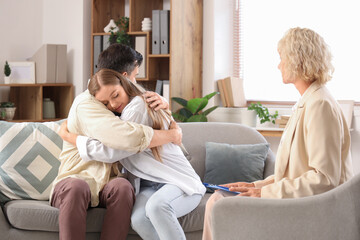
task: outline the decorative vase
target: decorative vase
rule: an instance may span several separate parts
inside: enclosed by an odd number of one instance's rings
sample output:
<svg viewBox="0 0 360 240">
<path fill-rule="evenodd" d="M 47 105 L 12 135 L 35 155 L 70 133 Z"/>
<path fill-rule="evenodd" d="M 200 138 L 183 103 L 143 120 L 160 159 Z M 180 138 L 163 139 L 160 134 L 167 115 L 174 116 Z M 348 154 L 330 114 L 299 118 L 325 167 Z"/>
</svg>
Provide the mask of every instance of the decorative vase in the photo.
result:
<svg viewBox="0 0 360 240">
<path fill-rule="evenodd" d="M 43 103 L 43 118 L 46 119 L 52 119 L 56 117 L 55 114 L 55 106 L 53 100 L 52 102 L 50 98 L 44 98 Z"/>
<path fill-rule="evenodd" d="M 5 120 L 13 120 L 15 114 L 16 108 L 17 107 L 12 107 L 8 108 L 2 108 L 5 109 Z"/>
<path fill-rule="evenodd" d="M 6 84 L 10 84 L 10 76 L 5 76 L 4 79 L 4 83 Z"/>
<path fill-rule="evenodd" d="M 119 29 L 115 23 L 115 22 L 112 18 L 109 23 L 104 29 L 104 30 L 105 33 L 109 33 L 110 31 L 115 32 L 119 31 Z"/>
<path fill-rule="evenodd" d="M 144 18 L 144 20 L 142 22 L 142 31 L 144 32 L 148 32 L 152 30 L 152 22 L 150 18 Z"/>
</svg>

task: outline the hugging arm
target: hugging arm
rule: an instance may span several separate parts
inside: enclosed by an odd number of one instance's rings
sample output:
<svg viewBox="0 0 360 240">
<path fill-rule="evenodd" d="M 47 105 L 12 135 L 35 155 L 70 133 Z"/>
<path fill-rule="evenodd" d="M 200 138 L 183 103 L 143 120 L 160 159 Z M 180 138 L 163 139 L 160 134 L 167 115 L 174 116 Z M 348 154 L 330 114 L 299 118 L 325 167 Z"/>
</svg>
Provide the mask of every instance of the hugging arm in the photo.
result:
<svg viewBox="0 0 360 240">
<path fill-rule="evenodd" d="M 138 152 L 126 151 L 112 148 L 107 146 L 100 141 L 96 139 L 84 136 L 80 136 L 76 134 L 69 132 L 67 128 L 66 121 L 61 126 L 59 134 L 64 140 L 69 142 L 77 147 L 80 155 L 82 159 L 87 161 L 94 160 L 111 163 L 122 159 L 130 156 Z M 150 148 L 155 146 L 159 146 L 167 143 L 172 142 L 176 144 L 181 143 L 182 137 L 182 133 L 180 129 L 174 121 L 170 126 L 170 130 L 154 130 L 152 138 L 149 145 L 146 147 Z M 134 111 L 128 110 L 124 117 L 124 120 L 132 121 L 140 123 L 144 123 L 144 119 L 146 118 L 146 112 L 138 111 Z M 137 109 L 136 104 L 133 109 Z"/>
<path fill-rule="evenodd" d="M 113 163 L 122 159 L 130 156 L 136 153 L 112 148 L 106 146 L 99 141 L 95 139 L 85 136 L 78 135 L 73 133 L 70 133 L 67 128 L 67 121 L 64 121 L 61 125 L 60 129 L 59 134 L 62 138 L 64 140 L 70 143 L 78 148 L 79 153 L 82 160 L 89 161 L 94 160 L 109 163 Z"/>
</svg>

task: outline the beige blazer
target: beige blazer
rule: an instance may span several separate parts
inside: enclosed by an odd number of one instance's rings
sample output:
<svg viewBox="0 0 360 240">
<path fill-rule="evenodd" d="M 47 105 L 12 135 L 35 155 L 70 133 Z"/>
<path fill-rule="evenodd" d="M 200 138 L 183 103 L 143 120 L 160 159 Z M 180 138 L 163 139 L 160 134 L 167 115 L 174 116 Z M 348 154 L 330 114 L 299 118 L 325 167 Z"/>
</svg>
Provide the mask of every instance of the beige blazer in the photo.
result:
<svg viewBox="0 0 360 240">
<path fill-rule="evenodd" d="M 87 90 L 75 98 L 70 110 L 68 117 L 68 127 L 69 131 L 80 135 L 91 137 L 98 140 L 108 147 L 136 153 L 144 150 L 149 145 L 153 135 L 153 129 L 147 126 L 141 125 L 134 123 L 122 121 L 97 100 Z M 118 162 L 113 164 L 96 161 L 83 161 L 76 146 L 64 141 L 63 148 L 60 156 L 61 166 L 60 164 L 58 175 L 53 184 L 50 196 L 50 202 L 55 185 L 60 181 L 69 177 L 78 178 L 86 181 L 90 187 L 91 195 L 91 206 L 97 206 L 99 202 L 99 193 L 105 185 L 113 177 L 120 176 Z"/>
<path fill-rule="evenodd" d="M 353 176 L 351 159 L 350 154 L 350 133 L 344 116 L 338 103 L 331 95 L 325 87 L 314 82 L 306 91 L 299 102 L 286 127 L 282 136 L 277 153 L 274 174 L 266 179 L 261 181 L 255 182 L 255 187 L 262 187 L 261 198 L 293 198 L 309 196 L 325 192 L 343 183 L 348 180 Z"/>
</svg>

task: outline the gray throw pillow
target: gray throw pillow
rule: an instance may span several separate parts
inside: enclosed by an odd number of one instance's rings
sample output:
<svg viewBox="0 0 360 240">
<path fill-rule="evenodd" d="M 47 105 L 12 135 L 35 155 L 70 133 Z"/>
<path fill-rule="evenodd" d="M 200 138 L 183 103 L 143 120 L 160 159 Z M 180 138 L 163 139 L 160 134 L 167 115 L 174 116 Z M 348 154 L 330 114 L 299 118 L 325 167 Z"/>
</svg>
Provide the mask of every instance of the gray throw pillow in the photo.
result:
<svg viewBox="0 0 360 240">
<path fill-rule="evenodd" d="M 251 182 L 263 179 L 263 175 L 265 163 L 269 148 L 269 143 L 251 144 L 233 145 L 221 143 L 206 142 L 206 152 L 205 171 L 204 182 L 214 184 L 222 184 L 242 181 L 243 182 Z"/>
</svg>

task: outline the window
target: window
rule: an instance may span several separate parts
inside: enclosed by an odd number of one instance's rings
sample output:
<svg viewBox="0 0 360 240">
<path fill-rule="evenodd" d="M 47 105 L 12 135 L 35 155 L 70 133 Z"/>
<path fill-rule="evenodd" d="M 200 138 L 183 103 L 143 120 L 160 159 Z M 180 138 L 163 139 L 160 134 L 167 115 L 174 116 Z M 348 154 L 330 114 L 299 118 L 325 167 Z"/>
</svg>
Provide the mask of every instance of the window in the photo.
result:
<svg viewBox="0 0 360 240">
<path fill-rule="evenodd" d="M 299 94 L 292 84 L 288 85 L 283 84 L 280 72 L 277 67 L 280 60 L 277 51 L 277 43 L 289 28 L 296 27 L 304 27 L 312 29 L 320 34 L 331 49 L 335 71 L 332 80 L 326 85 L 336 99 L 351 99 L 360 102 L 360 91 L 358 87 L 360 80 L 359 72 L 360 66 L 360 2 L 356 0 L 345 0 L 341 1 L 331 0 L 240 0 L 242 17 L 241 30 L 243 34 L 240 44 L 244 45 L 238 49 L 243 49 L 243 67 L 241 71 L 244 78 L 245 95 L 248 100 L 296 101 L 300 98 Z"/>
</svg>

